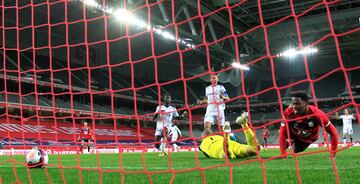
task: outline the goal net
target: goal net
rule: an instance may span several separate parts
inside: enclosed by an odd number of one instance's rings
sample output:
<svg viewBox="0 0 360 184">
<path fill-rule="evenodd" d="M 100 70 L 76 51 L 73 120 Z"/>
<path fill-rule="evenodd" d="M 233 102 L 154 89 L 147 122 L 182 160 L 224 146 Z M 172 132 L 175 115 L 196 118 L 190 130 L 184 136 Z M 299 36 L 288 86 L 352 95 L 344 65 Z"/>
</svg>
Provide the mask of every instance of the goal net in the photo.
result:
<svg viewBox="0 0 360 184">
<path fill-rule="evenodd" d="M 176 0 L 23 0 L 13 1 L 1 0 L 1 44 L 0 141 L 0 183 L 136 183 L 236 183 L 240 182 L 259 183 L 308 183 L 318 176 L 314 172 L 324 171 L 317 180 L 331 183 L 354 182 L 348 173 L 340 170 L 338 160 L 330 155 L 331 139 L 325 131 L 321 131 L 317 140 L 304 153 L 295 153 L 292 147 L 287 150 L 289 159 L 281 159 L 278 142 L 278 131 L 284 119 L 284 111 L 291 105 L 291 95 L 299 90 L 308 94 L 310 104 L 324 111 L 339 133 L 339 152 L 350 158 L 349 147 L 359 145 L 357 136 L 358 122 L 353 124 L 352 131 L 345 134 L 341 118 L 346 109 L 354 120 L 359 118 L 359 96 L 360 88 L 358 56 L 359 26 L 359 4 L 351 1 L 326 0 L 296 1 L 215 0 L 211 1 Z M 207 98 L 204 89 L 212 83 L 210 75 L 216 75 L 225 89 L 229 99 L 225 101 L 225 120 L 229 122 L 236 139 L 242 144 L 246 143 L 242 127 L 234 122 L 242 112 L 248 112 L 250 129 L 254 132 L 260 146 L 255 156 L 233 160 L 226 154 L 223 159 L 209 159 L 197 148 L 201 142 L 207 104 L 196 103 Z M 168 107 L 164 95 L 172 96 L 171 104 L 181 116 L 171 122 L 182 131 L 177 140 L 170 137 L 164 141 L 165 155 L 154 146 L 162 141 L 155 138 L 157 116 L 161 116 L 161 111 L 155 112 L 157 106 Z M 33 170 L 26 163 L 27 155 L 35 146 L 49 155 L 49 161 L 44 169 Z M 218 115 L 212 128 L 214 134 L 224 135 Z M 263 130 L 264 126 L 270 131 L 265 144 Z M 219 104 L 215 102 L 219 116 Z M 168 134 L 167 130 L 159 130 L 164 134 Z"/>
</svg>

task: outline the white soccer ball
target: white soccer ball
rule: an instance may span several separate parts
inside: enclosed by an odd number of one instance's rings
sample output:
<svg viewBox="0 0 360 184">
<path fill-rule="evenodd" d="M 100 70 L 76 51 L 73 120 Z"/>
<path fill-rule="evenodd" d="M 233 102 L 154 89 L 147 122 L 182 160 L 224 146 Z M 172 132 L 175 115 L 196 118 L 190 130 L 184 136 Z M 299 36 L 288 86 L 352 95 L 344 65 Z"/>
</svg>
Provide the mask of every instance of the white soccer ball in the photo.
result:
<svg viewBox="0 0 360 184">
<path fill-rule="evenodd" d="M 26 158 L 26 164 L 31 168 L 44 168 L 48 162 L 48 157 L 47 153 L 42 150 L 37 148 L 33 148 L 30 152 L 27 153 Z"/>
</svg>

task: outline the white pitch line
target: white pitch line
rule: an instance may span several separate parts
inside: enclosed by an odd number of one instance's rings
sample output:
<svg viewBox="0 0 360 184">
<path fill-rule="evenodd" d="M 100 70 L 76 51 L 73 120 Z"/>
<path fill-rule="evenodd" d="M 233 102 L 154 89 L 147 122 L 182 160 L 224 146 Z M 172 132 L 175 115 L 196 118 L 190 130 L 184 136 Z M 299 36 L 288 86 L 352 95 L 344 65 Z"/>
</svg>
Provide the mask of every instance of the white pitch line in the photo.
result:
<svg viewBox="0 0 360 184">
<path fill-rule="evenodd" d="M 325 166 L 327 167 L 322 166 L 317 168 L 313 166 L 307 167 L 300 167 L 300 169 L 313 170 L 332 170 L 334 166 L 330 165 Z M 169 167 L 153 166 L 149 166 L 148 165 L 147 170 L 152 170 L 154 169 L 156 171 L 167 170 L 171 169 Z M 133 166 L 126 166 L 121 169 L 124 171 L 129 171 L 130 169 L 138 171 L 140 170 L 140 171 L 144 169 L 143 167 Z M 267 172 L 268 171 L 272 170 L 281 171 L 294 169 L 296 168 L 282 167 L 277 167 L 275 168 L 265 168 Z M 104 170 L 106 169 L 111 170 L 119 170 L 119 167 L 106 166 L 102 166 L 101 169 Z M 176 170 L 174 171 L 179 170 L 192 169 L 194 168 L 184 167 L 177 167 L 172 169 Z M 221 167 L 210 169 L 209 170 L 217 169 L 220 170 L 228 170 L 227 166 L 221 166 Z M 84 166 L 83 165 L 82 169 L 99 169 L 98 167 Z M 359 169 L 359 167 L 352 166 L 350 167 L 345 167 L 341 169 Z M 242 170 L 244 169 L 238 167 L 245 166 L 246 165 L 241 165 L 239 166 L 234 166 L 233 169 L 238 170 Z M 10 166 L 0 165 L 0 168 L 12 168 L 14 167 Z M 55 169 L 59 169 L 59 167 L 53 166 L 49 166 L 46 168 Z M 15 167 L 18 168 L 25 168 L 25 166 L 16 165 Z M 65 169 L 79 169 L 76 167 L 72 168 L 62 168 Z"/>
<path fill-rule="evenodd" d="M 121 169 L 126 171 L 130 169 L 137 170 L 144 170 L 144 168 L 143 167 L 131 166 L 126 166 Z M 165 170 L 169 170 L 171 168 L 167 167 L 161 167 L 155 166 L 157 167 L 149 166 L 151 167 L 147 167 L 147 169 Z M 106 169 L 113 170 L 119 170 L 119 167 L 103 166 L 101 168 L 102 170 Z M 79 168 L 86 169 L 100 169 L 97 167 L 92 167 L 84 166 Z M 0 165 L 0 168 L 12 168 L 14 167 L 10 166 Z M 56 169 L 60 168 L 59 167 L 53 166 L 47 166 L 47 168 Z M 75 166 L 67 166 L 70 167 L 74 167 L 72 168 L 62 168 L 65 169 L 79 169 Z M 174 168 L 175 170 L 184 169 L 191 169 L 186 167 L 182 168 L 176 167 L 178 168 Z M 17 165 L 14 166 L 17 168 L 25 168 L 25 166 Z"/>
</svg>

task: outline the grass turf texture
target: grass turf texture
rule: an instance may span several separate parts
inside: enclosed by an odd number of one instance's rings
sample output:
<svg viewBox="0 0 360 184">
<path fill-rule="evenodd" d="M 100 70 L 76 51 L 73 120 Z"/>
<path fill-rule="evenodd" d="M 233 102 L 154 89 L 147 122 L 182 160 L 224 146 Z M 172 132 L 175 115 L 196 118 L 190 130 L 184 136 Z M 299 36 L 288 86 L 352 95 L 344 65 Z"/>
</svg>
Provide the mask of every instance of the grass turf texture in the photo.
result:
<svg viewBox="0 0 360 184">
<path fill-rule="evenodd" d="M 80 179 L 84 183 L 121 183 L 122 181 L 126 183 L 149 183 L 150 179 L 155 183 L 199 183 L 203 183 L 202 174 L 207 184 L 218 183 L 229 183 L 231 179 L 235 183 L 243 183 L 247 184 L 264 182 L 262 166 L 257 157 L 253 157 L 245 159 L 229 160 L 230 167 L 226 165 L 226 160 L 208 159 L 202 153 L 188 152 L 171 153 L 171 159 L 167 156 L 159 158 L 158 153 L 138 153 L 116 154 L 52 155 L 49 156 L 49 166 L 45 169 L 28 169 L 23 165 L 24 161 L 24 156 L 20 155 L 14 156 L 11 160 L 10 156 L 0 156 L 0 168 L 1 180 L 4 184 L 16 182 L 15 172 L 20 183 L 30 183 L 30 179 L 33 183 L 49 183 L 49 179 L 53 183 L 80 183 Z M 298 157 L 299 170 L 302 183 L 336 183 L 336 179 L 333 166 L 332 161 L 328 152 L 309 154 L 302 155 Z M 294 183 L 298 183 L 296 166 L 295 165 L 296 159 L 292 156 L 287 159 L 265 160 L 264 165 L 267 183 L 282 183 L 287 184 Z M 335 161 L 337 166 L 339 177 L 341 183 L 358 183 L 360 176 L 360 147 L 353 147 L 345 150 L 338 153 Z M 261 157 L 265 159 L 270 159 L 279 154 L 279 150 L 261 150 Z M 307 149 L 307 153 L 317 151 L 320 149 Z M 202 173 L 198 166 L 203 168 Z M 64 168 L 59 168 L 60 163 Z M 10 162 L 13 158 L 14 162 Z"/>
</svg>

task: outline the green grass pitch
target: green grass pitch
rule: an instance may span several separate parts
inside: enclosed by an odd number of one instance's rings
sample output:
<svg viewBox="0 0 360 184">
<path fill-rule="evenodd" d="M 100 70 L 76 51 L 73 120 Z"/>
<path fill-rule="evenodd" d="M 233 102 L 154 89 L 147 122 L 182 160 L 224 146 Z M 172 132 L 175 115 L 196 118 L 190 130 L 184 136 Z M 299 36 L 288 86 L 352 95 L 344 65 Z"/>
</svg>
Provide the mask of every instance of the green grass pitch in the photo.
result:
<svg viewBox="0 0 360 184">
<path fill-rule="evenodd" d="M 15 183 L 18 177 L 18 183 L 38 183 L 72 183 L 107 183 L 150 183 L 150 179 L 154 184 L 163 183 L 205 183 L 209 184 L 216 183 L 228 183 L 232 180 L 233 183 L 241 183 L 246 184 L 257 183 L 264 183 L 264 174 L 266 177 L 266 182 L 270 184 L 285 184 L 298 183 L 298 172 L 302 183 L 337 183 L 332 161 L 328 152 L 299 155 L 298 160 L 299 170 L 296 169 L 296 159 L 292 156 L 287 159 L 281 159 L 271 160 L 271 157 L 279 156 L 279 150 L 261 150 L 261 157 L 265 159 L 262 165 L 256 156 L 245 159 L 229 160 L 230 161 L 206 158 L 201 152 L 185 152 L 171 153 L 170 156 L 160 157 L 155 153 L 99 154 L 67 155 L 50 155 L 48 169 L 28 169 L 23 165 L 24 161 L 24 156 L 0 156 L 0 169 L 1 183 Z M 339 152 L 335 160 L 340 182 L 343 183 L 359 183 L 360 179 L 360 147 L 353 147 Z M 309 148 L 306 153 L 317 151 L 320 149 L 311 149 Z"/>
</svg>

